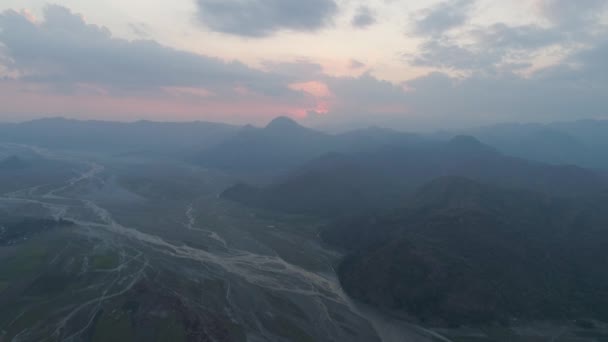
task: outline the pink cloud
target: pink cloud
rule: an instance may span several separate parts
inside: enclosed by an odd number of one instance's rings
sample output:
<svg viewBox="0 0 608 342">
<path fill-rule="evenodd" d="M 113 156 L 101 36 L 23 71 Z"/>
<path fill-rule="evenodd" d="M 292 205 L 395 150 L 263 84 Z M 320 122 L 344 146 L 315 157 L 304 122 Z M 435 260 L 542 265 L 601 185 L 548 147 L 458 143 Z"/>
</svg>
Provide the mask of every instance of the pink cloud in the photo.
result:
<svg viewBox="0 0 608 342">
<path fill-rule="evenodd" d="M 329 88 L 325 83 L 317 81 L 307 81 L 309 82 L 293 83 L 288 86 L 293 90 L 301 91 L 317 98 L 328 98 L 333 96 Z"/>
</svg>

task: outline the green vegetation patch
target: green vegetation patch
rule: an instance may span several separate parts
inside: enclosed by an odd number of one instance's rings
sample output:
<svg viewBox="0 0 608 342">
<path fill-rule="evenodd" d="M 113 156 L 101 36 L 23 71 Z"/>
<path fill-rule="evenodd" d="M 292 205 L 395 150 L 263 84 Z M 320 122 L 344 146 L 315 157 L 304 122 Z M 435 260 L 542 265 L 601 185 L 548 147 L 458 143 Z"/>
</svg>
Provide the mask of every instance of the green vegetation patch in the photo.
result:
<svg viewBox="0 0 608 342">
<path fill-rule="evenodd" d="M 179 342 L 186 341 L 187 339 L 186 333 L 183 325 L 176 319 L 175 315 L 170 315 L 166 318 L 161 320 L 156 326 L 158 327 L 155 334 L 155 342 Z"/>
<path fill-rule="evenodd" d="M 97 322 L 92 339 L 92 342 L 104 342 L 108 341 L 119 342 L 126 342 L 135 340 L 134 335 L 129 316 L 127 314 L 120 312 L 115 315 L 111 314 L 103 313 Z"/>
<path fill-rule="evenodd" d="M 92 264 L 95 269 L 102 270 L 107 270 L 116 268 L 119 264 L 119 258 L 117 254 L 111 253 L 100 255 L 96 255 L 92 257 Z"/>
<path fill-rule="evenodd" d="M 239 342 L 243 342 L 247 341 L 247 335 L 245 331 L 242 326 L 239 325 L 228 320 L 227 324 L 227 328 L 229 336 L 230 336 L 228 340 L 231 341 Z"/>
<path fill-rule="evenodd" d="M 286 338 L 291 341 L 300 342 L 311 342 L 315 341 L 313 337 L 308 334 L 303 330 L 295 324 L 289 320 L 282 317 L 276 316 L 262 322 L 265 328 L 281 336 Z"/>
<path fill-rule="evenodd" d="M 608 332 L 603 331 L 603 332 L 587 330 L 585 331 L 580 331 L 576 333 L 577 336 L 586 338 L 591 339 L 594 341 L 603 342 L 608 342 Z"/>
<path fill-rule="evenodd" d="M 40 269 L 47 261 L 48 249 L 42 246 L 30 245 L 24 245 L 19 248 L 17 253 L 12 257 L 5 260 L 0 266 L 0 274 L 6 279 L 17 279 L 23 276 L 29 275 Z"/>
<path fill-rule="evenodd" d="M 64 274 L 49 273 L 42 275 L 35 280 L 26 291 L 27 294 L 33 296 L 43 296 L 51 294 L 56 294 L 61 292 L 67 288 L 73 279 L 73 278 Z"/>
</svg>

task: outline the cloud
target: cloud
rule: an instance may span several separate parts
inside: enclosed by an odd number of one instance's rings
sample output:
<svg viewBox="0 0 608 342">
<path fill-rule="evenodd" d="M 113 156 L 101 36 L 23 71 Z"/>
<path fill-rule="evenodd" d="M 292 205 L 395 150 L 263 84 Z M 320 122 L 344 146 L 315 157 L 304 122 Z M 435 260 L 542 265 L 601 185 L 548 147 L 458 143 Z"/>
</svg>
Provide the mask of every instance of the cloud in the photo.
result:
<svg viewBox="0 0 608 342">
<path fill-rule="evenodd" d="M 313 79 L 317 79 L 323 75 L 323 67 L 319 64 L 306 59 L 302 58 L 294 61 L 266 61 L 262 62 L 262 66 L 269 72 L 289 77 L 293 81 L 300 81 Z"/>
<path fill-rule="evenodd" d="M 442 72 L 434 72 L 425 76 L 406 82 L 407 92 L 405 102 L 411 112 L 422 122 L 431 123 L 440 121 L 442 125 L 464 127 L 484 123 L 568 120 L 587 118 L 608 118 L 608 99 L 605 95 L 608 91 L 608 42 L 605 38 L 601 41 L 596 41 L 594 45 L 577 51 L 558 64 L 537 71 L 525 76 L 507 72 L 498 73 L 474 72 L 465 76 L 451 76 Z"/>
<path fill-rule="evenodd" d="M 578 51 L 564 60 L 561 64 L 550 67 L 543 70 L 538 73 L 539 77 L 548 82 L 567 82 L 578 87 L 583 88 L 587 87 L 592 88 L 597 88 L 608 87 L 608 49 L 608 40 L 605 38 L 594 46 Z"/>
<path fill-rule="evenodd" d="M 608 7 L 608 3 L 604 0 L 578 0 L 574 1 L 570 0 L 538 0 L 538 4 L 543 15 L 553 23 L 558 26 L 564 28 L 578 30 L 593 24 L 600 18 L 602 12 Z"/>
<path fill-rule="evenodd" d="M 40 19 L 9 10 L 0 13 L 0 112 L 29 110 L 41 113 L 66 111 L 102 115 L 106 112 L 121 113 L 154 113 L 158 119 L 173 111 L 194 119 L 199 112 L 214 112 L 216 121 L 239 117 L 248 120 L 282 114 L 302 115 L 307 112 L 326 113 L 311 117 L 312 121 L 341 124 L 354 123 L 376 124 L 412 130 L 422 127 L 460 127 L 488 122 L 569 119 L 591 117 L 608 117 L 608 73 L 608 45 L 605 28 L 591 22 L 577 28 L 589 34 L 573 36 L 574 30 L 553 22 L 536 25 L 516 25 L 504 23 L 491 23 L 484 26 L 468 23 L 466 13 L 463 20 L 439 20 L 440 25 L 422 31 L 420 49 L 408 56 L 409 63 L 433 69 L 430 74 L 402 83 L 384 81 L 373 74 L 364 63 L 352 59 L 350 66 L 357 77 L 332 76 L 324 73 L 322 66 L 308 59 L 262 62 L 260 68 L 171 48 L 150 40 L 127 40 L 114 37 L 108 29 L 87 23 L 82 17 L 61 6 L 48 6 Z M 563 59 L 541 70 L 529 68 L 535 57 L 546 49 L 564 50 Z M 444 2 L 428 11 L 426 18 L 439 9 L 451 7 Z M 273 26 L 268 32 L 290 28 Z"/>
<path fill-rule="evenodd" d="M 201 23 L 213 31 L 244 37 L 266 37 L 283 30 L 302 31 L 313 31 L 324 27 L 330 23 L 334 16 L 338 12 L 338 8 L 334 0 L 202 0 L 195 0 L 198 7 L 198 18 Z"/>
<path fill-rule="evenodd" d="M 422 40 L 417 50 L 403 54 L 406 61 L 414 66 L 435 68 L 441 70 L 493 73 L 529 69 L 534 65 L 539 56 L 551 49 L 565 55 L 584 46 L 593 46 L 605 28 L 599 24 L 599 19 L 608 3 L 604 0 L 583 0 L 579 1 L 559 0 L 536 0 L 541 15 L 549 20 L 548 24 L 521 24 L 517 25 L 498 22 L 482 25 L 469 22 L 476 0 L 448 0 L 418 12 L 413 31 Z"/>
<path fill-rule="evenodd" d="M 542 121 L 571 120 L 577 118 L 601 117 L 608 118 L 608 114 L 605 109 L 608 104 L 608 99 L 603 95 L 608 89 L 605 82 L 595 87 L 585 87 L 568 78 L 558 82 L 536 75 L 531 78 L 505 74 L 495 77 L 479 74 L 464 78 L 454 78 L 442 73 L 434 73 L 407 83 L 412 89 L 407 101 L 413 112 L 431 122 L 441 120 L 443 125 L 464 127 L 484 123 L 493 123 L 503 121 Z"/>
<path fill-rule="evenodd" d="M 440 35 L 454 28 L 460 27 L 468 20 L 470 12 L 476 0 L 448 0 L 431 7 L 422 10 L 416 13 L 413 18 L 414 22 L 414 33 L 422 35 Z"/>
<path fill-rule="evenodd" d="M 369 7 L 365 6 L 361 6 L 357 11 L 351 22 L 351 25 L 356 28 L 360 28 L 361 29 L 366 28 L 376 23 L 376 18 L 374 13 Z"/>
<path fill-rule="evenodd" d="M 468 31 L 468 39 L 460 39 L 450 36 L 433 37 L 424 41 L 420 46 L 418 52 L 412 55 L 406 55 L 411 64 L 418 66 L 433 67 L 445 69 L 486 71 L 493 72 L 502 66 L 510 68 L 514 65 L 523 66 L 530 65 L 529 60 L 540 50 L 555 44 L 562 43 L 564 38 L 562 32 L 554 29 L 532 25 L 510 26 L 503 23 L 497 23 L 486 27 L 477 27 Z"/>
<path fill-rule="evenodd" d="M 438 71 L 407 81 L 400 85 L 380 80 L 367 73 L 357 78 L 333 78 L 325 81 L 337 101 L 326 115 L 312 116 L 310 124 L 326 127 L 337 127 L 347 124 L 351 127 L 362 127 L 373 124 L 408 130 L 447 128 L 462 128 L 499 122 L 517 122 L 569 120 L 588 118 L 608 118 L 608 72 L 608 40 L 604 38 L 576 51 L 557 64 L 524 75 L 507 68 L 488 68 L 502 58 L 502 51 L 525 50 L 529 47 L 545 46 L 561 38 L 554 37 L 546 39 L 514 42 L 509 39 L 485 42 L 485 46 L 495 46 L 496 56 L 476 50 L 472 56 L 471 51 L 446 48 L 442 60 L 449 60 L 460 68 L 469 68 L 469 73 L 457 74 Z M 498 27 L 488 33 L 503 32 L 503 28 Z M 516 31 L 537 30 L 521 26 Z M 525 64 L 514 68 L 529 66 Z M 513 33 L 504 36 L 510 37 Z"/>
<path fill-rule="evenodd" d="M 448 39 L 439 39 L 435 40 L 428 40 L 422 43 L 417 53 L 405 56 L 413 66 L 433 67 L 443 69 L 469 70 L 489 67 L 495 64 L 500 57 L 493 52 L 481 49 L 474 45 L 463 45 Z"/>
<path fill-rule="evenodd" d="M 147 39 L 150 38 L 150 27 L 146 24 L 142 22 L 133 22 L 128 24 L 129 29 L 131 30 L 133 34 L 139 38 L 143 39 Z"/>
<path fill-rule="evenodd" d="M 47 84 L 66 89 L 79 84 L 94 84 L 106 87 L 119 93 L 130 91 L 147 91 L 169 87 L 183 87 L 204 88 L 214 93 L 229 95 L 236 86 L 246 87 L 261 95 L 277 97 L 294 95 L 287 85 L 290 81 L 288 77 L 251 68 L 239 62 L 227 62 L 219 59 L 166 47 L 150 40 L 140 40 L 130 41 L 113 37 L 108 29 L 99 26 L 87 24 L 82 17 L 63 7 L 52 5 L 46 7 L 42 21 L 34 23 L 21 14 L 14 11 L 8 10 L 0 14 L 0 41 L 4 46 L 4 54 L 10 61 L 6 67 L 16 73 L 21 81 Z"/>
<path fill-rule="evenodd" d="M 365 68 L 366 66 L 366 64 L 360 61 L 355 59 L 351 59 L 349 66 L 350 68 L 355 70 Z"/>
<path fill-rule="evenodd" d="M 516 49 L 520 49 L 524 50 L 541 48 L 563 41 L 563 36 L 562 32 L 548 28 L 544 28 L 536 25 L 530 25 L 510 26 L 503 23 L 497 23 L 487 27 L 479 28 L 472 32 L 478 40 L 478 44 L 484 49 L 489 48 L 496 50 L 500 50 L 504 51 Z"/>
<path fill-rule="evenodd" d="M 571 58 L 564 64 L 541 70 L 528 76 L 524 76 L 509 72 L 491 73 L 475 72 L 465 76 L 455 76 L 442 72 L 434 72 L 399 85 L 380 80 L 369 74 L 354 78 L 337 78 L 326 80 L 329 89 L 335 96 L 335 101 L 326 115 L 311 116 L 309 124 L 329 128 L 348 127 L 352 128 L 378 125 L 405 130 L 463 128 L 500 122 L 545 122 L 591 118 L 608 118 L 608 99 L 605 95 L 608 91 L 608 40 L 604 44 L 582 51 Z"/>
<path fill-rule="evenodd" d="M 4 112 L 43 113 L 64 113 L 72 116 L 118 114 L 154 118 L 176 114 L 197 118 L 196 114 L 222 121 L 248 117 L 248 121 L 280 115 L 294 115 L 319 107 L 313 97 L 304 91 L 290 87 L 294 82 L 306 82 L 322 74 L 322 68 L 316 64 L 300 61 L 298 65 L 276 65 L 262 69 L 253 68 L 239 62 L 224 60 L 168 47 L 151 40 L 127 40 L 114 37 L 107 28 L 86 23 L 82 16 L 60 6 L 51 5 L 46 7 L 40 20 L 36 21 L 24 14 L 9 10 L 0 13 L 0 104 L 0 115 Z M 222 113 L 233 117 L 221 119 Z"/>
</svg>

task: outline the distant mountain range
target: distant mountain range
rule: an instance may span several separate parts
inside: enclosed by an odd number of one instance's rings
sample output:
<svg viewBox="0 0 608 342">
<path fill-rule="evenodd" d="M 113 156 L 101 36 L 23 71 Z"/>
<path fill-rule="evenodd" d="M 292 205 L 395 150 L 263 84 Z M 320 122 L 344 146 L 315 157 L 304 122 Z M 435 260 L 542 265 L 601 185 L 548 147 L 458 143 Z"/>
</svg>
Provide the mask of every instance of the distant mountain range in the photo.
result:
<svg viewBox="0 0 608 342">
<path fill-rule="evenodd" d="M 604 151 L 608 151 L 608 120 L 582 120 L 581 121 L 544 124 L 502 124 L 478 128 L 464 131 L 463 133 L 471 135 L 507 154 L 533 160 L 557 164 L 572 164 L 591 168 L 608 169 L 608 154 Z M 437 135 L 443 139 L 458 133 L 450 132 Z"/>
<path fill-rule="evenodd" d="M 14 124 L 0 124 L 0 142 L 23 143 L 42 147 L 115 153 L 124 153 L 138 151 L 161 153 L 178 150 L 182 151 L 191 150 L 198 150 L 220 142 L 237 132 L 240 127 L 223 124 L 203 122 L 175 123 L 142 121 L 129 123 L 98 121 L 83 121 L 60 118 L 49 118 Z"/>
<path fill-rule="evenodd" d="M 239 133 L 223 142 L 204 151 L 197 156 L 196 160 L 203 166 L 234 171 L 280 171 L 287 170 L 330 152 L 347 151 L 355 151 L 371 149 L 388 144 L 417 140 L 417 136 L 385 129 L 373 128 L 336 135 L 331 135 L 301 126 L 293 120 L 285 117 L 279 117 L 271 122 L 264 128 L 245 127 Z"/>
<path fill-rule="evenodd" d="M 374 137 L 373 143 L 363 143 L 350 150 L 339 150 L 345 135 L 331 136 L 324 135 L 313 138 L 335 149 L 302 164 L 298 161 L 329 149 L 319 148 L 280 165 L 296 165 L 269 185 L 261 186 L 238 184 L 224 191 L 223 198 L 266 210 L 325 217 L 332 222 L 320 232 L 326 242 L 345 250 L 347 254 L 338 271 L 344 289 L 354 298 L 377 307 L 410 315 L 426 323 L 451 326 L 508 323 L 511 319 L 552 320 L 587 319 L 608 320 L 608 278 L 604 271 L 608 265 L 608 229 L 608 185 L 606 177 L 600 172 L 572 165 L 557 165 L 510 156 L 470 136 L 463 135 L 440 141 L 405 135 L 388 141 Z M 298 128 L 286 137 L 274 136 L 301 147 L 311 132 L 303 133 Z M 284 159 L 287 154 L 264 154 L 261 149 L 257 156 L 275 161 Z M 560 140 L 561 134 L 538 134 L 543 140 Z M 266 129 L 255 131 L 257 136 L 269 137 Z M 362 132 L 357 132 L 354 141 L 361 141 Z M 249 151 L 243 142 L 238 148 Z"/>
<path fill-rule="evenodd" d="M 285 177 L 268 186 L 262 187 L 240 184 L 226 190 L 222 197 L 258 207 L 289 212 L 328 216 L 395 206 L 419 186 L 438 177 L 451 176 L 467 177 L 481 182 L 522 189 L 531 189 L 538 192 L 562 196 L 573 196 L 591 193 L 607 186 L 604 177 L 592 171 L 574 166 L 557 166 L 506 156 L 471 137 L 460 136 L 446 142 L 418 142 L 410 144 L 389 145 L 373 150 L 349 154 L 334 153 L 325 155 L 293 170 Z"/>
<path fill-rule="evenodd" d="M 293 120 L 285 117 L 279 117 L 263 128 L 237 126 L 210 122 L 188 122 L 180 123 L 141 121 L 129 123 L 101 121 L 84 121 L 60 118 L 49 118 L 14 124 L 0 124 L 0 142 L 10 142 L 37 145 L 43 147 L 104 152 L 112 154 L 139 155 L 147 154 L 156 155 L 163 154 L 190 160 L 205 167 L 236 171 L 240 170 L 277 172 L 288 170 L 330 152 L 352 153 L 376 149 L 382 146 L 409 144 L 419 141 L 435 140 L 446 141 L 457 135 L 471 136 L 507 155 L 553 164 L 568 164 L 597 169 L 608 169 L 608 120 L 586 120 L 545 124 L 523 124 L 507 123 L 459 131 L 446 131 L 433 134 L 414 134 L 373 127 L 340 134 L 329 134 L 301 126 Z"/>
</svg>

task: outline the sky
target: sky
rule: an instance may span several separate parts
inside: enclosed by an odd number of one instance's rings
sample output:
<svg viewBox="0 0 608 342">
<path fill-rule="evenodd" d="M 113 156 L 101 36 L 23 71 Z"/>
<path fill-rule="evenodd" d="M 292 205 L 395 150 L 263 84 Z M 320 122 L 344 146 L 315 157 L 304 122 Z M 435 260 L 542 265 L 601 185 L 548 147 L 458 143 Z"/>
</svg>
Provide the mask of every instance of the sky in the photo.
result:
<svg viewBox="0 0 608 342">
<path fill-rule="evenodd" d="M 121 0 L 58 0 L 51 2 L 36 0 L 1 0 L 0 5 L 0 121 L 22 121 L 55 115 L 78 119 L 184 121 L 197 120 L 261 124 L 284 114 L 312 126 L 341 129 L 374 125 L 411 130 L 459 128 L 503 122 L 550 122 L 592 118 L 608 120 L 608 0 L 455 0 L 433 1 L 388 0 Z"/>
</svg>

